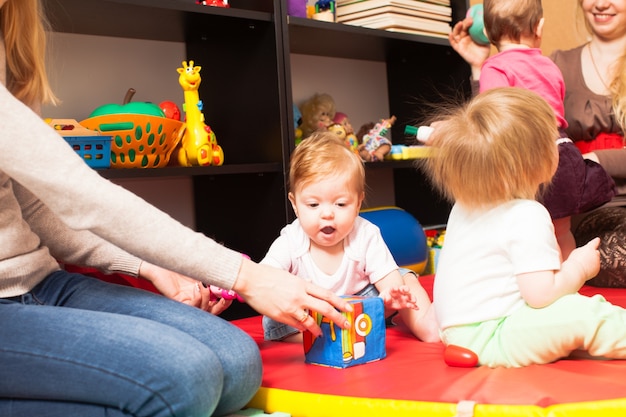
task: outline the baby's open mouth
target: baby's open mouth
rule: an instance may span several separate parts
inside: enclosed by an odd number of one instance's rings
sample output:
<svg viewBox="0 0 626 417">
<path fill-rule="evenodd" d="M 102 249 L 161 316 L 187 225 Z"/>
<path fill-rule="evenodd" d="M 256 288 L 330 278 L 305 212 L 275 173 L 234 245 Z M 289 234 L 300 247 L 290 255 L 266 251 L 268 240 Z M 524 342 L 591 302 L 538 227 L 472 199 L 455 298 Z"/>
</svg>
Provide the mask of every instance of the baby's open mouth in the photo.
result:
<svg viewBox="0 0 626 417">
<path fill-rule="evenodd" d="M 322 228 L 321 232 L 325 234 L 332 234 L 335 230 L 335 228 L 330 226 L 329 226 Z"/>
</svg>

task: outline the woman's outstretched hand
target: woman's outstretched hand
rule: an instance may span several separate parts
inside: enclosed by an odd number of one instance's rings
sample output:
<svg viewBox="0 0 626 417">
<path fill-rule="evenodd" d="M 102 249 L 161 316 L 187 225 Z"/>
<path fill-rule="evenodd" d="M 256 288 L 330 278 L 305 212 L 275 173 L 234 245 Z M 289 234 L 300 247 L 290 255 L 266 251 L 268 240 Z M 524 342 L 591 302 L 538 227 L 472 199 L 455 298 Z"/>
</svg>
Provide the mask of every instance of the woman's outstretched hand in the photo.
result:
<svg viewBox="0 0 626 417">
<path fill-rule="evenodd" d="M 283 270 L 255 263 L 247 259 L 244 259 L 236 282 L 233 289 L 244 298 L 247 303 L 259 313 L 303 331 L 308 330 L 317 336 L 321 336 L 321 330 L 314 319 L 309 315 L 309 311 L 316 311 L 329 319 L 341 328 L 349 328 L 350 324 L 340 311 L 352 311 L 352 307 L 343 299 L 337 296 L 330 291 L 310 283 Z"/>
<path fill-rule="evenodd" d="M 220 314 L 232 304 L 232 300 L 220 299 L 216 300 L 211 294 L 210 289 L 206 287 L 196 280 L 180 274 L 143 261 L 140 268 L 139 275 L 140 277 L 150 281 L 160 293 L 169 298 L 204 310 L 216 315 Z"/>
</svg>

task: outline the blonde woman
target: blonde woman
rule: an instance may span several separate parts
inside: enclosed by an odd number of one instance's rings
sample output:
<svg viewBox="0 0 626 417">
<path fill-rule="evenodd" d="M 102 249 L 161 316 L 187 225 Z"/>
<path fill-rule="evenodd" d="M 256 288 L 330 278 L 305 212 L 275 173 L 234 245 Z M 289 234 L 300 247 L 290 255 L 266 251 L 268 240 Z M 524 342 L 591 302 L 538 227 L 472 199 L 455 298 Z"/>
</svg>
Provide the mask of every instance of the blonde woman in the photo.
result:
<svg viewBox="0 0 626 417">
<path fill-rule="evenodd" d="M 298 279 L 284 271 L 260 265 L 173 220 L 169 216 L 93 171 L 37 113 L 41 102 L 55 102 L 44 70 L 45 36 L 43 12 L 38 0 L 0 0 L 0 121 L 0 363 L 4 382 L 0 382 L 0 416 L 204 416 L 229 414 L 243 407 L 257 390 L 261 382 L 262 366 L 257 344 L 238 328 L 214 315 L 178 301 L 208 309 L 208 290 L 201 283 L 237 291 L 253 308 L 302 330 L 321 331 L 305 311 L 315 308 L 344 328 L 345 320 L 334 307 L 343 310 L 350 308 L 334 294 Z M 97 267 L 103 271 L 124 272 L 150 279 L 167 297 L 66 272 L 59 267 L 58 261 Z"/>
<path fill-rule="evenodd" d="M 618 195 L 607 206 L 574 220 L 574 233 L 578 245 L 594 236 L 601 236 L 601 272 L 589 283 L 593 285 L 615 287 L 626 287 L 626 209 L 623 204 L 626 191 L 626 153 L 624 139 L 624 129 L 626 125 L 626 0 L 580 0 L 578 9 L 583 13 L 590 38 L 588 42 L 570 50 L 555 52 L 551 57 L 561 69 L 566 85 L 565 114 L 569 124 L 567 132 L 589 159 L 596 161 L 614 178 L 617 185 Z"/>
<path fill-rule="evenodd" d="M 596 357 L 626 359 L 626 310 L 608 303 L 601 296 L 587 297 L 577 294 L 580 287 L 599 270 L 598 238 L 574 250 L 566 261 L 562 261 L 548 210 L 534 199 L 542 186 L 550 181 L 557 165 L 558 153 L 554 138 L 557 130 L 554 113 L 548 104 L 534 92 L 514 87 L 503 87 L 481 93 L 466 105 L 453 111 L 438 124 L 432 136 L 433 155 L 426 163 L 427 171 L 434 185 L 454 202 L 447 226 L 445 244 L 441 252 L 434 286 L 433 303 L 444 343 L 464 347 L 476 353 L 480 364 L 492 367 L 518 367 L 552 362 L 580 349 Z"/>
</svg>

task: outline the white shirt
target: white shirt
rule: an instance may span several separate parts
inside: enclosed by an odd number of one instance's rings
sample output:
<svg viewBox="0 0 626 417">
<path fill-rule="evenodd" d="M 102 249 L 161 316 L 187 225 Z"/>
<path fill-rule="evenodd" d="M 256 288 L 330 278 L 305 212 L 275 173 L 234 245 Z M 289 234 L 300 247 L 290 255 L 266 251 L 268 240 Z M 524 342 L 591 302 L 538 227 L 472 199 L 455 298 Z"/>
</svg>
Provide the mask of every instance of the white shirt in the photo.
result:
<svg viewBox="0 0 626 417">
<path fill-rule="evenodd" d="M 330 290 L 339 295 L 352 295 L 357 293 L 368 285 L 375 283 L 398 267 L 382 237 L 379 228 L 362 217 L 357 217 L 353 229 L 344 240 L 344 255 L 340 267 L 331 275 L 324 273 L 315 263 L 310 254 L 310 239 L 304 232 L 298 219 L 283 228 L 279 236 L 272 244 L 262 263 L 286 270 L 306 280 Z"/>
<path fill-rule="evenodd" d="M 559 270 L 561 262 L 552 222 L 546 209 L 536 201 L 526 200 L 513 200 L 488 210 L 468 211 L 457 203 L 452 209 L 447 227 L 445 240 L 440 256 L 434 284 L 433 296 L 438 320 L 442 330 L 451 326 L 482 322 L 507 316 L 525 304 L 516 281 L 516 274 L 548 270 Z"/>
</svg>

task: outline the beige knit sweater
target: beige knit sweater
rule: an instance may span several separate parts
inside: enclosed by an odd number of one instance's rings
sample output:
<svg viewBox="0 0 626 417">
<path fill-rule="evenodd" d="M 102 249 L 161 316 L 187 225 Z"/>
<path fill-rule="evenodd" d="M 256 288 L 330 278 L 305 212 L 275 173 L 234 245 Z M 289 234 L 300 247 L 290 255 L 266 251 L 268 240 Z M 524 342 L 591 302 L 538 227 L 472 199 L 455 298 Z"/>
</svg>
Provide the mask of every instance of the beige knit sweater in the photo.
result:
<svg viewBox="0 0 626 417">
<path fill-rule="evenodd" d="M 137 275 L 141 259 L 223 288 L 231 288 L 235 281 L 242 261 L 241 255 L 182 225 L 135 195 L 103 178 L 89 167 L 67 144 L 63 139 L 34 112 L 14 97 L 4 86 L 5 74 L 4 65 L 0 65 L 0 195 L 0 297 L 17 296 L 29 291 L 49 274 L 59 268 L 57 261 L 95 267 L 105 272 L 120 272 Z M 5 51 L 0 41 L 0 62 L 4 63 Z"/>
</svg>

